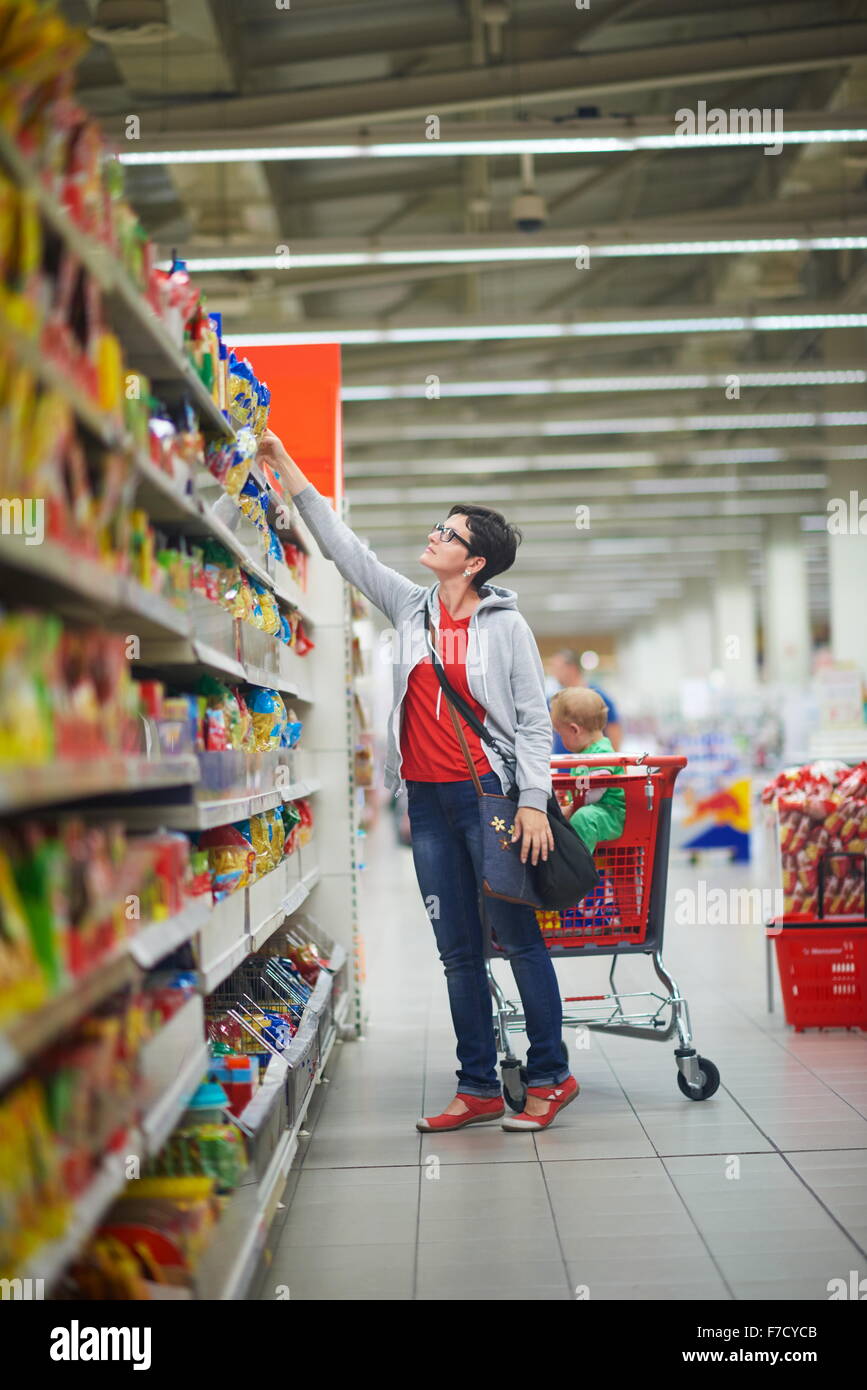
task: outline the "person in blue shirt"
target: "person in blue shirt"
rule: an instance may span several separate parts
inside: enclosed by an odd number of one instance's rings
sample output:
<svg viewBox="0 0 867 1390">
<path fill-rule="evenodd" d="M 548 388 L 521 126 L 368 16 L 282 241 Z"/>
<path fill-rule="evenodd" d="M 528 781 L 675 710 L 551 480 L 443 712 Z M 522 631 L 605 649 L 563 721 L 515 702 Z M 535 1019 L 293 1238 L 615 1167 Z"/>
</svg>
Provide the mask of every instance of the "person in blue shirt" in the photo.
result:
<svg viewBox="0 0 867 1390">
<path fill-rule="evenodd" d="M 577 653 L 569 649 L 563 649 L 554 654 L 548 664 L 549 672 L 562 688 L 585 686 L 594 691 L 602 698 L 608 708 L 608 720 L 603 732 L 607 736 L 615 750 L 619 749 L 622 741 L 622 728 L 616 706 L 611 698 L 603 689 L 593 682 L 587 681 Z M 555 729 L 553 740 L 552 755 L 557 756 L 569 752 Z"/>
</svg>

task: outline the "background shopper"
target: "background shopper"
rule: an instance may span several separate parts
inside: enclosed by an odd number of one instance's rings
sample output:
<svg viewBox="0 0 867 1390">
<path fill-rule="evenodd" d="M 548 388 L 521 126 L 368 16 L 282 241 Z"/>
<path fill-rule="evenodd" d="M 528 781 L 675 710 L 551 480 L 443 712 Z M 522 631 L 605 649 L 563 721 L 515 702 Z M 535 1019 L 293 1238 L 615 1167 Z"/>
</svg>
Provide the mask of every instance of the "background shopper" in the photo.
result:
<svg viewBox="0 0 867 1390">
<path fill-rule="evenodd" d="M 622 728 L 618 712 L 612 698 L 594 682 L 587 681 L 577 653 L 570 649 L 562 649 L 549 659 L 548 668 L 550 673 L 563 689 L 584 686 L 598 693 L 607 706 L 608 712 L 607 721 L 604 732 L 611 742 L 612 748 L 616 750 L 620 749 L 622 738 Z M 552 752 L 554 756 L 565 754 L 569 751 L 555 729 L 553 741 Z"/>
</svg>

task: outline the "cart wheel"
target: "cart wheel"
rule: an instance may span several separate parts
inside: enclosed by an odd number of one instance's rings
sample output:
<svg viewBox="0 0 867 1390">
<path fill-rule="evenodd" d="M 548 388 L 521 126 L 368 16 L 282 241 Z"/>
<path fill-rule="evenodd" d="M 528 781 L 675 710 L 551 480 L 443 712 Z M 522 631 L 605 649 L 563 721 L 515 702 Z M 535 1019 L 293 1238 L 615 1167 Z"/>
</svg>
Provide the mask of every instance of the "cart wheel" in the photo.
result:
<svg viewBox="0 0 867 1390">
<path fill-rule="evenodd" d="M 682 1094 L 694 1101 L 703 1101 L 714 1095 L 720 1084 L 720 1074 L 714 1063 L 709 1060 L 699 1056 L 698 1060 L 701 1083 L 701 1089 L 697 1091 L 690 1087 L 682 1073 L 678 1069 L 677 1076 L 677 1083 Z"/>
<path fill-rule="evenodd" d="M 518 1059 L 511 1059 L 500 1063 L 505 1100 L 510 1109 L 517 1113 L 523 1112 L 526 1098 L 526 1069 L 520 1065 Z"/>
</svg>

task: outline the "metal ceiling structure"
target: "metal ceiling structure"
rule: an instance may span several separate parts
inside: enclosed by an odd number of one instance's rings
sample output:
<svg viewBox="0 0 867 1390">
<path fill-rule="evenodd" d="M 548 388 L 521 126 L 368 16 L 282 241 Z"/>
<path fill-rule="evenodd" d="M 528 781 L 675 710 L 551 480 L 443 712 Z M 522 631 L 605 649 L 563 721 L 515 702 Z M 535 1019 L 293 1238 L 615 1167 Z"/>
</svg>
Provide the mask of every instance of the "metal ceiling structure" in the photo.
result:
<svg viewBox="0 0 867 1390">
<path fill-rule="evenodd" d="M 344 340 L 346 476 L 354 524 L 383 558 L 412 574 L 425 532 L 452 500 L 491 502 L 523 527 L 525 538 L 512 579 L 536 633 L 618 633 L 715 574 L 719 557 L 736 549 L 760 586 L 764 531 L 773 515 L 802 517 L 814 618 L 827 616 L 827 535 L 821 525 L 829 460 L 864 457 L 864 325 L 867 321 L 867 0 L 780 0 L 724 6 L 704 0 L 432 0 L 173 0 L 67 1 L 68 18 L 101 28 L 121 8 L 126 28 L 94 46 L 79 68 L 81 97 L 132 160 L 126 173 L 131 198 L 159 246 L 204 261 L 259 257 L 253 268 L 198 271 L 229 333 L 339 334 Z M 682 112 L 759 110 L 790 138 L 771 156 L 762 144 L 665 144 Z M 158 41 L 135 42 L 156 8 L 168 24 Z M 536 229 L 516 228 L 522 194 L 534 201 Z M 589 507 L 588 529 L 575 529 L 576 506 Z M 287 245 L 289 262 L 268 263 Z"/>
</svg>

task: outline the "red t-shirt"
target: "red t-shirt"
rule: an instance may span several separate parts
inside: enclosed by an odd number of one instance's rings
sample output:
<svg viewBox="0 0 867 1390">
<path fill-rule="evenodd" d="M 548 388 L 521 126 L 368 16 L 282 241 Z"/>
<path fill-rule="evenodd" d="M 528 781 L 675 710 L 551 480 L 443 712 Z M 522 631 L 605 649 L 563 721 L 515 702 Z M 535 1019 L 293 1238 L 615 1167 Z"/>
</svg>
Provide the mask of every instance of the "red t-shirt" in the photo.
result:
<svg viewBox="0 0 867 1390">
<path fill-rule="evenodd" d="M 466 780 L 470 774 L 453 725 L 446 696 L 442 693 L 431 659 L 428 655 L 411 670 L 403 703 L 401 732 L 402 776 L 407 780 L 434 782 Z M 486 712 L 470 693 L 466 675 L 466 657 L 470 616 L 462 619 L 451 618 L 441 601 L 439 649 L 447 677 L 453 689 L 464 698 L 482 721 Z M 466 739 L 471 757 L 480 776 L 491 769 L 478 737 L 459 713 L 455 711 Z"/>
</svg>

